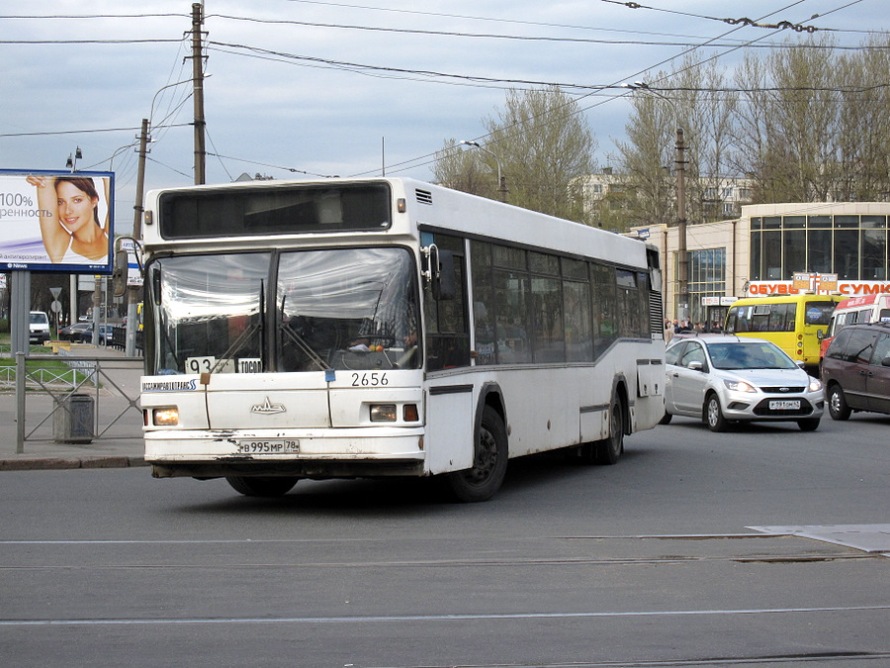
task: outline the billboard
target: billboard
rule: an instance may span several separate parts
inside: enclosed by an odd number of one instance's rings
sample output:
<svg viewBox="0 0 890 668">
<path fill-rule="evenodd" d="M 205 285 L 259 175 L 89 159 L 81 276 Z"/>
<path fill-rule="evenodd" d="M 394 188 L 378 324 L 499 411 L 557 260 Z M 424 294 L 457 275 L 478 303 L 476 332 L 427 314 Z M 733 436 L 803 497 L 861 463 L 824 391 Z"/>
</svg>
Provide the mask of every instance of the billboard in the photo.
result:
<svg viewBox="0 0 890 668">
<path fill-rule="evenodd" d="M 109 172 L 60 172 L 37 170 L 0 170 L 0 271 L 55 271 L 69 273 L 110 274 L 113 266 L 114 174 Z"/>
</svg>

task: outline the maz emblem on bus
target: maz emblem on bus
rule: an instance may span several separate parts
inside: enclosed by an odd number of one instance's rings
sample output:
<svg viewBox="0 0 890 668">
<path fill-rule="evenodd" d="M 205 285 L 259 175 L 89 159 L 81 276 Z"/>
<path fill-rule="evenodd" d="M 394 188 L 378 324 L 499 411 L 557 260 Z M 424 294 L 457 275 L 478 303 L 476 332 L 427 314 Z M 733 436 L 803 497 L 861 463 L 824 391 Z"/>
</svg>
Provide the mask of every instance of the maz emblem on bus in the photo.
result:
<svg viewBox="0 0 890 668">
<path fill-rule="evenodd" d="M 266 415 L 272 415 L 286 412 L 286 408 L 283 404 L 271 403 L 268 397 L 266 397 L 264 403 L 251 406 L 251 413 Z"/>
</svg>

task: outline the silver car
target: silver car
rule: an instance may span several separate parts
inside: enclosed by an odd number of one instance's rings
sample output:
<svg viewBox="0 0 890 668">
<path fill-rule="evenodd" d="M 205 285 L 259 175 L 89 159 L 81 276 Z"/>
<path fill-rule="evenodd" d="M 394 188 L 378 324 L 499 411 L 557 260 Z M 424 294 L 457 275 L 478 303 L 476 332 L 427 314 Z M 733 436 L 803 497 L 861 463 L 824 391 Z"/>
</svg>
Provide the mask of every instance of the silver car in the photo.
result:
<svg viewBox="0 0 890 668">
<path fill-rule="evenodd" d="M 673 415 L 701 418 L 712 431 L 725 431 L 731 423 L 738 421 L 796 421 L 802 431 L 816 430 L 824 411 L 824 394 L 821 382 L 808 374 L 779 347 L 767 340 L 720 335 L 677 340 L 666 349 L 665 415 L 661 423 L 669 423 Z"/>
</svg>

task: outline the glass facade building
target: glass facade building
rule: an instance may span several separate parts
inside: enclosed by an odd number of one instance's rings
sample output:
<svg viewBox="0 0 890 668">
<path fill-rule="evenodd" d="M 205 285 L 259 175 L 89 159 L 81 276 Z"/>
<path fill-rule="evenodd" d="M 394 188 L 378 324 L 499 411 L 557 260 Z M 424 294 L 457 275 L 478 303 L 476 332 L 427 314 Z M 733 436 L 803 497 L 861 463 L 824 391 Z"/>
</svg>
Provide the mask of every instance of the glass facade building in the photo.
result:
<svg viewBox="0 0 890 668">
<path fill-rule="evenodd" d="M 887 216 L 847 214 L 839 215 L 821 215 L 783 215 L 756 217 L 750 218 L 750 280 L 790 280 L 795 272 L 805 272 L 836 274 L 839 279 L 862 280 L 887 280 Z"/>
<path fill-rule="evenodd" d="M 837 275 L 837 291 L 848 296 L 890 292 L 890 259 L 888 255 L 888 221 L 890 217 L 890 202 L 857 202 L 853 203 L 801 203 L 746 205 L 739 219 L 705 224 L 688 224 L 686 240 L 688 263 L 688 311 L 679 304 L 678 258 L 679 234 L 676 226 L 648 226 L 632 232 L 659 248 L 665 269 L 663 291 L 666 316 L 672 319 L 688 317 L 694 322 L 715 322 L 733 298 L 749 297 L 794 290 L 793 281 L 795 274 L 806 273 L 814 276 Z"/>
</svg>

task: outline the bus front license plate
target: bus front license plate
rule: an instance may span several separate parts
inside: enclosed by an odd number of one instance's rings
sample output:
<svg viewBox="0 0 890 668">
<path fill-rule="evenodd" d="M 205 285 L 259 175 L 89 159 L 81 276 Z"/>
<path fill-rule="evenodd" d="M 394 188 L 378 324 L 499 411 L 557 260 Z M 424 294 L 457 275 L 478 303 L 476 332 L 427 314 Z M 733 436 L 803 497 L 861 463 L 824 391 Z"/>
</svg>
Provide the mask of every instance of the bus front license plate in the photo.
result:
<svg viewBox="0 0 890 668">
<path fill-rule="evenodd" d="M 769 402 L 769 406 L 770 410 L 800 410 L 800 400 L 775 400 Z"/>
<path fill-rule="evenodd" d="M 299 440 L 289 439 L 266 439 L 264 440 L 242 440 L 237 443 L 237 452 L 241 454 L 292 454 L 300 452 Z"/>
</svg>

